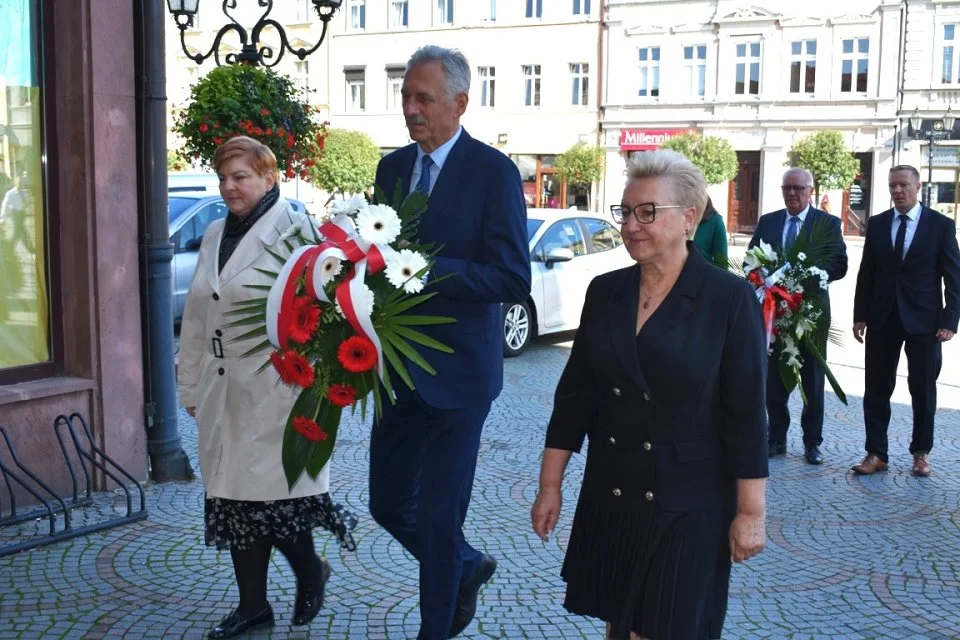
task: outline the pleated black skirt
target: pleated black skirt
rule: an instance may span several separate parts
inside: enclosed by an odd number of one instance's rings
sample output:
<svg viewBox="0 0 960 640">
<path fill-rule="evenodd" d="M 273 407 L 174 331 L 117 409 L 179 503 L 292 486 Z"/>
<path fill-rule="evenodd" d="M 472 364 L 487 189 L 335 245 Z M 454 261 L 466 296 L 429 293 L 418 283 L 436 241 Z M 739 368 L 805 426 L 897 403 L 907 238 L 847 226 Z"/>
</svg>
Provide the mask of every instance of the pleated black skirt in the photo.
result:
<svg viewBox="0 0 960 640">
<path fill-rule="evenodd" d="M 581 496 L 576 512 L 562 572 L 567 588 L 564 606 L 571 613 L 598 618 L 612 625 L 612 638 L 628 640 L 630 631 L 651 640 L 714 640 L 720 638 L 726 612 L 730 571 L 728 532 L 733 514 L 720 511 L 688 512 L 665 512 L 655 508 L 623 509 L 592 503 Z"/>
</svg>

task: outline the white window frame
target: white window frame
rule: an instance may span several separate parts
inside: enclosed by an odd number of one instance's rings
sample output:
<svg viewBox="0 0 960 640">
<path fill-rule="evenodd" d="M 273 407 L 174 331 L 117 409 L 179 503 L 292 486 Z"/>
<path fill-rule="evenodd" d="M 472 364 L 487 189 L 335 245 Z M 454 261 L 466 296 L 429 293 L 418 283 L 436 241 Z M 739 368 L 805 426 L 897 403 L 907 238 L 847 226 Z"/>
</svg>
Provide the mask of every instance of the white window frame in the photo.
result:
<svg viewBox="0 0 960 640">
<path fill-rule="evenodd" d="M 589 63 L 582 62 L 580 63 L 570 63 L 569 67 L 571 78 L 571 105 L 577 107 L 588 107 L 590 102 L 589 91 Z"/>
<path fill-rule="evenodd" d="M 734 64 L 733 85 L 732 94 L 738 96 L 760 96 L 763 91 L 763 56 L 764 50 L 762 37 L 752 36 L 733 39 L 732 43 Z M 744 75 L 744 90 L 741 94 L 737 92 L 737 73 L 742 64 Z M 757 68 L 757 92 L 750 92 L 750 77 L 754 64 Z M 739 56 L 737 48 L 741 45 L 745 46 L 745 56 Z M 752 45 L 757 45 L 757 55 L 753 54 Z"/>
<path fill-rule="evenodd" d="M 407 28 L 409 25 L 409 0 L 390 0 L 389 9 L 390 28 L 396 29 Z"/>
<path fill-rule="evenodd" d="M 366 111 L 365 84 L 365 70 L 354 70 L 345 72 L 345 83 L 346 87 L 345 100 L 345 110 L 349 113 L 362 113 Z"/>
<path fill-rule="evenodd" d="M 295 80 L 299 88 L 306 92 L 310 92 L 309 62 L 309 58 L 304 60 L 294 60 L 295 76 Z"/>
<path fill-rule="evenodd" d="M 496 22 L 497 18 L 497 0 L 490 0 L 489 9 L 488 14 L 482 19 L 485 21 Z"/>
<path fill-rule="evenodd" d="M 402 112 L 402 95 L 401 95 L 404 73 L 404 67 L 398 66 L 396 67 L 387 67 L 386 71 L 387 79 L 387 110 L 390 112 Z"/>
<path fill-rule="evenodd" d="M 525 12 L 524 14 L 527 19 L 542 19 L 542 14 L 543 0 L 526 0 Z"/>
<path fill-rule="evenodd" d="M 817 79 L 820 69 L 818 62 L 818 54 L 821 49 L 819 41 L 816 37 L 798 37 L 787 41 L 788 71 L 786 75 L 786 90 L 788 94 L 798 96 L 802 95 L 811 96 L 815 95 L 816 91 Z M 806 67 L 812 61 L 814 68 L 814 90 L 806 91 Z M 792 76 L 793 66 L 798 62 L 800 66 L 800 82 L 797 92 L 792 89 Z M 799 54 L 793 53 L 793 45 L 798 43 L 802 46 Z M 808 45 L 812 41 L 815 49 L 813 54 L 808 53 Z"/>
<path fill-rule="evenodd" d="M 437 0 L 437 25 L 454 25 L 454 0 Z"/>
<path fill-rule="evenodd" d="M 366 14 L 366 0 L 350 0 L 349 11 L 348 19 L 352 31 L 361 31 L 365 30 Z"/>
<path fill-rule="evenodd" d="M 480 95 L 479 102 L 481 107 L 487 109 L 495 109 L 496 77 L 496 68 L 493 66 L 485 66 L 477 68 L 477 76 L 479 80 Z"/>
<path fill-rule="evenodd" d="M 572 11 L 573 15 L 589 16 L 591 12 L 591 0 L 573 0 L 573 7 Z"/>
<path fill-rule="evenodd" d="M 660 98 L 660 77 L 663 49 L 660 44 L 650 44 L 642 46 L 638 46 L 636 55 L 637 67 L 637 90 L 635 96 L 643 100 Z"/>
<path fill-rule="evenodd" d="M 296 10 L 297 8 L 297 23 L 306 23 L 310 22 L 313 11 L 311 0 L 298 0 Z"/>
<path fill-rule="evenodd" d="M 541 104 L 541 82 L 542 78 L 541 73 L 542 68 L 540 64 L 532 64 L 530 65 L 522 65 L 522 72 L 524 79 L 524 106 L 530 108 L 539 108 Z"/>
<path fill-rule="evenodd" d="M 956 16 L 951 16 L 952 20 L 945 20 L 936 24 L 936 33 L 935 60 L 932 68 L 935 75 L 932 79 L 932 86 L 957 86 L 960 82 L 960 15 Z M 948 48 L 952 49 L 949 53 L 950 71 L 949 77 L 945 80 L 944 75 L 947 65 Z M 951 40 L 947 40 L 945 32 L 948 27 L 952 27 L 953 35 Z"/>
<path fill-rule="evenodd" d="M 871 81 L 870 36 L 866 34 L 843 36 L 839 38 L 836 58 L 838 59 L 838 94 L 848 96 L 856 96 L 869 95 L 871 88 Z M 844 91 L 843 86 L 843 66 L 848 60 L 851 64 L 851 81 L 850 90 Z M 861 75 L 858 62 L 866 61 L 867 65 L 864 81 L 865 89 L 861 91 L 857 89 L 858 80 Z M 852 52 L 845 54 L 843 48 L 846 41 L 852 41 Z M 864 39 L 867 43 L 867 52 L 860 51 L 860 45 Z"/>
<path fill-rule="evenodd" d="M 686 93 L 687 97 L 704 99 L 706 95 L 708 81 L 707 68 L 710 46 L 703 41 L 698 43 L 686 43 L 681 46 L 681 60 L 684 76 L 687 82 Z M 702 74 L 703 88 L 701 93 L 698 85 Z M 691 50 L 692 58 L 686 58 L 687 49 Z M 698 57 L 701 49 L 703 50 L 703 58 Z"/>
</svg>

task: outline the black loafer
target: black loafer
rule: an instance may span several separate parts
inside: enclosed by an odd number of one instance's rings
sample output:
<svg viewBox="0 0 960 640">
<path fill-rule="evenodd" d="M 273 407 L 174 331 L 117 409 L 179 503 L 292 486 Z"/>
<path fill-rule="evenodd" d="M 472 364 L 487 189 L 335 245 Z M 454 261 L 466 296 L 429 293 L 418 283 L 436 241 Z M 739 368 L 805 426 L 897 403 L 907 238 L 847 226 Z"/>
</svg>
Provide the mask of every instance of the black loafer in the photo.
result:
<svg viewBox="0 0 960 640">
<path fill-rule="evenodd" d="M 491 579 L 497 567 L 497 560 L 488 554 L 483 554 L 477 573 L 469 582 L 461 584 L 449 638 L 454 638 L 465 630 L 475 616 L 479 591 L 482 586 Z"/>
<path fill-rule="evenodd" d="M 275 621 L 272 609 L 269 604 L 262 610 L 253 616 L 245 617 L 240 616 L 239 609 L 232 612 L 216 627 L 207 634 L 208 639 L 219 640 L 235 637 L 251 630 L 274 625 Z"/>
<path fill-rule="evenodd" d="M 325 593 L 325 586 L 331 575 L 329 563 L 321 559 L 321 573 L 318 585 L 302 589 L 298 588 L 292 624 L 294 626 L 301 626 L 308 625 L 316 617 L 323 605 Z"/>
<path fill-rule="evenodd" d="M 786 443 L 770 443 L 768 446 L 768 457 L 772 458 L 778 455 L 786 455 Z"/>
<path fill-rule="evenodd" d="M 806 462 L 812 465 L 819 465 L 823 463 L 823 456 L 816 445 L 806 447 L 804 457 Z"/>
</svg>

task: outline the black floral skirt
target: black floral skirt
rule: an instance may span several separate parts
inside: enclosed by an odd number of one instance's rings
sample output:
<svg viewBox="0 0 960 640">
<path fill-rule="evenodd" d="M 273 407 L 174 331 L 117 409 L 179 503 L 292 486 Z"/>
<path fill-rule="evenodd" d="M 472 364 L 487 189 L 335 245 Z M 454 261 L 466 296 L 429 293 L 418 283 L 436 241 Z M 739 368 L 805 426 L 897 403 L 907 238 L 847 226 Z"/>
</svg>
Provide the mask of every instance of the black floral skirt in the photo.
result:
<svg viewBox="0 0 960 640">
<path fill-rule="evenodd" d="M 242 501 L 213 497 L 205 498 L 205 544 L 222 550 L 233 549 L 244 550 L 259 540 L 266 538 L 285 540 L 295 539 L 299 534 L 318 528 L 325 529 L 336 536 L 342 548 L 353 552 L 357 548 L 352 533 L 357 524 L 357 518 L 340 504 L 334 503 L 328 492 L 320 495 L 273 501 Z"/>
</svg>

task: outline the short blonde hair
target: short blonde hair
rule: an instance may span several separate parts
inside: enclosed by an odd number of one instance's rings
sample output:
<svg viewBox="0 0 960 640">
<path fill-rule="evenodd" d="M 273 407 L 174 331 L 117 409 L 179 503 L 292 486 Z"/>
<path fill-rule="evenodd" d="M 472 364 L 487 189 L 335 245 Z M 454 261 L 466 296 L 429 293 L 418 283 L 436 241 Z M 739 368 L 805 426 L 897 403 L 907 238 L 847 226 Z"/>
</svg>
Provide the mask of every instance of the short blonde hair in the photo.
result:
<svg viewBox="0 0 960 640">
<path fill-rule="evenodd" d="M 628 161 L 626 174 L 629 180 L 645 178 L 662 178 L 670 182 L 676 202 L 670 203 L 695 208 L 695 217 L 693 226 L 687 236 L 692 237 L 702 217 L 708 198 L 706 181 L 700 169 L 680 153 L 670 150 L 654 150 L 637 153 Z"/>
<path fill-rule="evenodd" d="M 237 136 L 230 139 L 220 146 L 215 153 L 213 161 L 214 171 L 219 172 L 222 165 L 229 160 L 239 157 L 244 157 L 258 174 L 262 176 L 270 173 L 276 177 L 278 173 L 277 160 L 271 149 L 264 144 L 252 138 L 245 136 Z"/>
</svg>

